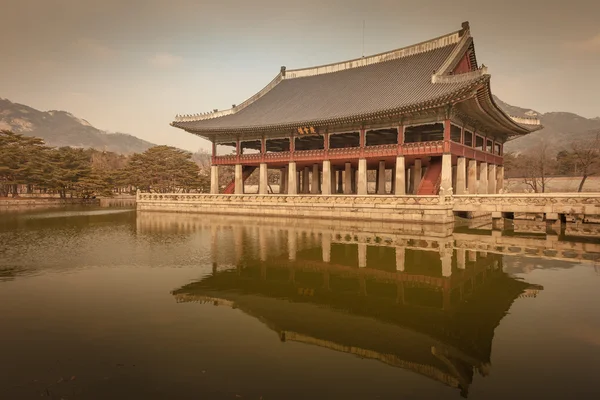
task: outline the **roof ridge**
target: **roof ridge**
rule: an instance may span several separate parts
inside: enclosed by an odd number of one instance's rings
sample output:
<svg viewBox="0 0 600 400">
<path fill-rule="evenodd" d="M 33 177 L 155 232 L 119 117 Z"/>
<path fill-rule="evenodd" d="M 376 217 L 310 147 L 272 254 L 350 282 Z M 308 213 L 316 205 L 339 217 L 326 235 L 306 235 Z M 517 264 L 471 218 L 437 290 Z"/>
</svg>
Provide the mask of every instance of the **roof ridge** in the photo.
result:
<svg viewBox="0 0 600 400">
<path fill-rule="evenodd" d="M 468 28 L 463 25 L 463 29 L 425 41 L 393 50 L 365 57 L 317 66 L 286 71 L 284 79 L 290 79 L 306 77 L 336 72 L 342 71 L 348 69 L 361 67 L 412 56 L 455 44 L 459 43 L 464 36 L 464 32 L 468 34 Z"/>
</svg>

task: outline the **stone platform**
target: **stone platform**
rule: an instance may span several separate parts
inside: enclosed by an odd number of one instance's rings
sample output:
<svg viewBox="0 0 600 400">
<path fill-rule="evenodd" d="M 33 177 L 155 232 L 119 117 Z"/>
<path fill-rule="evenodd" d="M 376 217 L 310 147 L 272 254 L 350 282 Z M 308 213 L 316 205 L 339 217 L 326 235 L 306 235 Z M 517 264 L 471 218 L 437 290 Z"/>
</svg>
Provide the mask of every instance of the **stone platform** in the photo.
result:
<svg viewBox="0 0 600 400">
<path fill-rule="evenodd" d="M 193 212 L 215 214 L 315 218 L 322 218 L 385 221 L 404 221 L 434 223 L 452 223 L 454 219 L 451 197 L 447 196 L 389 196 L 325 195 L 223 195 L 138 193 L 137 198 L 137 210 L 149 211 Z"/>
</svg>

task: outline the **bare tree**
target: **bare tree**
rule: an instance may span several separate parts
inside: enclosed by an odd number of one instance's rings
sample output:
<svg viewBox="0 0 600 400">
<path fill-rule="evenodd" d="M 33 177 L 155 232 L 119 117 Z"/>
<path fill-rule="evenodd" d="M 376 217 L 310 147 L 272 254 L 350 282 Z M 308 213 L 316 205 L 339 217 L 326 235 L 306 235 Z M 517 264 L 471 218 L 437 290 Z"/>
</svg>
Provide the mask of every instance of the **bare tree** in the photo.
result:
<svg viewBox="0 0 600 400">
<path fill-rule="evenodd" d="M 539 147 L 534 151 L 532 151 L 525 155 L 519 157 L 519 166 L 522 172 L 523 182 L 528 186 L 536 193 L 545 193 L 554 167 L 554 162 L 550 155 L 550 150 L 548 144 L 544 141 L 542 141 Z"/>
<path fill-rule="evenodd" d="M 581 192 L 587 178 L 599 172 L 600 168 L 600 132 L 598 132 L 594 139 L 584 141 L 574 142 L 572 144 L 572 150 L 577 168 L 582 177 L 581 181 L 578 188 L 578 192 Z"/>
</svg>

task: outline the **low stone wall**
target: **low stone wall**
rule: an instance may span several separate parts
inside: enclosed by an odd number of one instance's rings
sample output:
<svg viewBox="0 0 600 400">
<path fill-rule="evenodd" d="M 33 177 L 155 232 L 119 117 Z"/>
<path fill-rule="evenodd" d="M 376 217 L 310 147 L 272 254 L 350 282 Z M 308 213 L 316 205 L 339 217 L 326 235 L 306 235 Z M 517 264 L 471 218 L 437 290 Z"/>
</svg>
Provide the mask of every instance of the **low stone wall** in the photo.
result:
<svg viewBox="0 0 600 400">
<path fill-rule="evenodd" d="M 48 198 L 0 198 L 0 207 L 8 207 L 31 206 L 47 206 L 62 205 L 85 204 L 99 204 L 99 199 L 80 199 L 76 198 L 72 199 Z"/>
<path fill-rule="evenodd" d="M 508 213 L 532 213 L 555 214 L 596 215 L 600 215 L 600 193 L 572 193 L 556 194 L 545 193 L 547 194 L 512 194 L 490 195 L 457 195 L 452 197 L 453 207 L 454 211 L 469 212 Z"/>
<path fill-rule="evenodd" d="M 139 193 L 137 197 L 137 210 L 149 211 L 195 212 L 213 214 L 321 218 L 386 221 L 406 221 L 436 223 L 452 223 L 454 220 L 450 198 L 442 196 L 394 196 L 294 195 L 218 195 L 196 194 L 167 194 Z"/>
</svg>

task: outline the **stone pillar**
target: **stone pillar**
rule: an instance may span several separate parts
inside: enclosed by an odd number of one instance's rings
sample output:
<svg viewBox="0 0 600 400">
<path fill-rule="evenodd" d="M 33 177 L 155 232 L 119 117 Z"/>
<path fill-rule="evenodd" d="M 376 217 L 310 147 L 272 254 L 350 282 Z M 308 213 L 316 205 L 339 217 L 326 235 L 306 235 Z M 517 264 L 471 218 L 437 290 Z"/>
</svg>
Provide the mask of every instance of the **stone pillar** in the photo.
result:
<svg viewBox="0 0 600 400">
<path fill-rule="evenodd" d="M 488 194 L 495 194 L 497 193 L 496 188 L 497 181 L 496 170 L 496 165 L 492 164 L 491 163 L 488 167 Z"/>
<path fill-rule="evenodd" d="M 417 194 L 419 186 L 421 181 L 422 173 L 422 163 L 421 159 L 416 159 L 413 168 L 411 169 L 412 183 L 412 194 Z"/>
<path fill-rule="evenodd" d="M 391 170 L 391 189 L 390 194 L 395 194 L 396 192 L 395 186 L 396 180 L 396 171 L 395 164 L 394 166 Z"/>
<path fill-rule="evenodd" d="M 396 156 L 395 174 L 394 193 L 396 195 L 406 195 L 405 167 L 405 160 L 404 156 Z"/>
<path fill-rule="evenodd" d="M 343 172 L 342 170 L 338 170 L 337 173 L 337 193 L 344 193 L 343 186 Z"/>
<path fill-rule="evenodd" d="M 470 160 L 469 159 L 468 164 L 467 188 L 469 194 L 477 194 L 478 190 L 477 171 L 477 164 L 476 160 Z"/>
<path fill-rule="evenodd" d="M 497 182 L 496 186 L 497 192 L 498 193 L 503 190 L 504 186 L 504 166 L 502 165 L 498 165 L 496 169 L 496 178 Z"/>
<path fill-rule="evenodd" d="M 352 194 L 352 168 L 351 163 L 347 162 L 346 164 L 345 162 L 344 179 L 344 189 L 343 193 L 346 194 Z"/>
<path fill-rule="evenodd" d="M 323 233 L 322 236 L 322 256 L 323 262 L 330 262 L 331 258 L 331 237 L 330 233 Z"/>
<path fill-rule="evenodd" d="M 210 193 L 213 194 L 219 194 L 219 170 L 217 165 L 213 165 L 212 167 L 211 165 L 211 189 Z"/>
<path fill-rule="evenodd" d="M 296 163 L 291 161 L 288 165 L 288 178 L 286 182 L 287 189 L 287 193 L 291 195 L 293 195 L 297 194 L 297 183 L 298 185 L 297 178 Z"/>
<path fill-rule="evenodd" d="M 259 167 L 259 194 L 264 195 L 268 193 L 268 173 L 267 164 L 265 163 L 261 163 Z"/>
<path fill-rule="evenodd" d="M 401 272 L 405 270 L 405 248 L 403 247 L 397 247 L 395 248 L 396 260 L 396 270 Z"/>
<path fill-rule="evenodd" d="M 451 154 L 442 154 L 442 163 L 441 182 L 440 189 L 445 191 L 449 191 L 452 187 L 452 167 Z"/>
<path fill-rule="evenodd" d="M 458 269 L 460 269 L 464 270 L 466 267 L 466 250 L 464 249 L 458 249 L 457 252 L 457 265 Z"/>
<path fill-rule="evenodd" d="M 323 179 L 321 191 L 323 195 L 331 195 L 332 193 L 332 183 L 334 183 L 332 180 L 332 175 L 331 164 L 329 160 L 325 160 L 324 162 L 323 160 Z"/>
<path fill-rule="evenodd" d="M 385 161 L 379 161 L 379 164 L 377 174 L 378 189 L 377 194 L 382 194 L 382 195 L 386 194 L 386 168 Z"/>
<path fill-rule="evenodd" d="M 267 232 L 266 233 L 267 228 L 265 227 L 260 227 L 258 232 L 259 234 L 259 257 L 262 262 L 266 261 L 268 257 L 268 251 L 269 247 L 268 243 Z"/>
<path fill-rule="evenodd" d="M 448 249 L 444 249 L 444 250 L 440 252 L 441 259 L 442 265 L 442 276 L 446 277 L 450 277 L 452 274 L 452 251 Z"/>
<path fill-rule="evenodd" d="M 290 261 L 295 261 L 296 259 L 297 247 L 297 236 L 296 231 L 292 229 L 288 229 L 288 256 Z"/>
<path fill-rule="evenodd" d="M 469 262 L 476 262 L 477 260 L 477 252 L 472 250 L 468 250 L 468 258 Z"/>
<path fill-rule="evenodd" d="M 236 164 L 235 167 L 235 194 L 243 194 L 244 192 L 244 185 L 243 178 L 242 165 L 240 164 Z"/>
<path fill-rule="evenodd" d="M 320 173 L 319 164 L 313 164 L 312 176 L 311 183 L 311 194 L 319 194 L 320 192 Z"/>
<path fill-rule="evenodd" d="M 478 194 L 487 194 L 488 186 L 487 177 L 488 179 L 488 167 L 487 163 L 482 163 L 480 164 L 479 177 L 479 181 Z"/>
<path fill-rule="evenodd" d="M 366 268 L 367 266 L 367 244 L 365 243 L 358 243 L 358 264 L 359 268 Z"/>
<path fill-rule="evenodd" d="M 310 169 L 307 165 L 303 170 L 302 185 L 303 188 L 301 193 L 306 194 L 310 193 Z"/>
<path fill-rule="evenodd" d="M 296 193 L 298 194 L 302 193 L 301 180 L 302 175 L 301 171 L 296 170 Z"/>
<path fill-rule="evenodd" d="M 287 194 L 287 182 L 288 176 L 287 167 L 283 167 L 281 169 L 279 194 Z"/>
<path fill-rule="evenodd" d="M 456 182 L 456 194 L 467 194 L 466 169 L 466 159 L 463 157 L 457 157 L 457 165 L 456 169 L 457 173 Z"/>
<path fill-rule="evenodd" d="M 357 169 L 353 167 L 351 169 L 351 192 L 352 194 L 356 194 L 357 192 Z"/>
<path fill-rule="evenodd" d="M 358 181 L 357 194 L 360 195 L 367 195 L 367 160 L 365 159 L 359 159 L 358 166 Z"/>
</svg>

